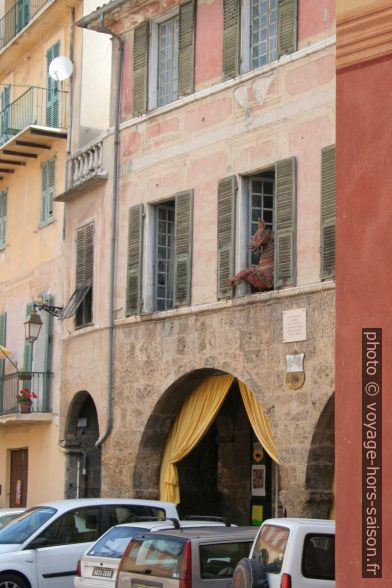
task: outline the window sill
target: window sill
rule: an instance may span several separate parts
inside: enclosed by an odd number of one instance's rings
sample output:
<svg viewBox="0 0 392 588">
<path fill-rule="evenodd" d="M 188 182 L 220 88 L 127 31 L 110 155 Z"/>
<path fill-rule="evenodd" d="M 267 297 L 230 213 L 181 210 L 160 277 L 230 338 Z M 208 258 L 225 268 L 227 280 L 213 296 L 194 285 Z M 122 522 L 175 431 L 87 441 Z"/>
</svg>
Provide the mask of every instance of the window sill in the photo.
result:
<svg viewBox="0 0 392 588">
<path fill-rule="evenodd" d="M 38 230 L 44 229 L 46 227 L 54 223 L 55 221 L 55 219 L 53 218 L 44 223 L 40 223 L 38 226 Z"/>
</svg>

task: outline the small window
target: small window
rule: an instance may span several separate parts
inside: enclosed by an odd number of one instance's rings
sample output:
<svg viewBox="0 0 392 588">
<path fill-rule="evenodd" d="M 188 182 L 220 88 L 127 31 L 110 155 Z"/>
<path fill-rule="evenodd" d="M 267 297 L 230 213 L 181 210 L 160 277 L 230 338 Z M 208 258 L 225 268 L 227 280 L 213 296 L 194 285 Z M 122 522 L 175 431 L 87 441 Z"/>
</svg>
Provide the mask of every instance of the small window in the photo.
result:
<svg viewBox="0 0 392 588">
<path fill-rule="evenodd" d="M 261 218 L 265 223 L 266 227 L 272 232 L 274 227 L 274 173 L 272 172 L 267 174 L 254 176 L 249 177 L 248 191 L 249 225 L 249 243 L 258 230 L 258 222 Z M 261 250 L 256 251 L 250 250 L 250 261 L 252 265 L 259 265 Z"/>
<path fill-rule="evenodd" d="M 0 191 L 0 248 L 6 244 L 6 237 L 7 215 L 7 190 Z"/>
<path fill-rule="evenodd" d="M 222 578 L 229 578 L 233 576 L 234 570 L 240 559 L 248 556 L 252 545 L 252 541 L 240 541 L 238 542 L 201 545 L 199 549 L 200 559 L 200 574 L 203 579 Z"/>
<path fill-rule="evenodd" d="M 264 525 L 261 530 L 257 538 L 252 556 L 255 559 L 259 561 L 264 565 L 266 572 L 275 573 L 277 574 L 281 572 L 282 565 L 289 534 L 289 529 L 282 527 L 271 525 Z"/>
<path fill-rule="evenodd" d="M 108 517 L 109 526 L 111 526 L 124 523 L 135 522 L 142 520 L 163 520 L 167 517 L 164 509 L 151 507 L 142 505 L 118 505 L 114 506 L 109 506 L 105 509 Z"/>
<path fill-rule="evenodd" d="M 176 100 L 178 96 L 178 62 L 179 30 L 179 16 L 178 15 L 163 22 L 158 25 L 158 70 L 157 77 L 158 99 L 158 106 L 162 106 Z"/>
<path fill-rule="evenodd" d="M 166 310 L 173 308 L 173 300 L 175 257 L 175 201 L 169 201 L 156 206 L 156 237 L 155 290 L 156 310 Z"/>
<path fill-rule="evenodd" d="M 249 24 L 250 34 L 250 41 L 249 45 L 250 57 L 249 69 L 253 69 L 267 64 L 277 59 L 277 4 L 278 0 L 250 0 L 250 20 Z"/>
<path fill-rule="evenodd" d="M 302 566 L 302 573 L 304 577 L 309 578 L 327 580 L 335 580 L 335 535 L 321 535 L 309 534 L 305 536 Z"/>
</svg>

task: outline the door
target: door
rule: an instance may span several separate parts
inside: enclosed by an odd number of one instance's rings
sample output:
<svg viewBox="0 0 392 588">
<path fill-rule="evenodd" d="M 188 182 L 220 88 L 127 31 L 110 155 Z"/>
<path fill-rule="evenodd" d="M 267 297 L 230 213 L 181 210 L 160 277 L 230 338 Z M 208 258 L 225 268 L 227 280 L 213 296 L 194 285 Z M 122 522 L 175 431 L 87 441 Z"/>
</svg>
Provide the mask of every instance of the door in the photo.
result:
<svg viewBox="0 0 392 588">
<path fill-rule="evenodd" d="M 48 50 L 46 55 L 47 67 L 47 79 L 46 102 L 46 126 L 57 128 L 59 127 L 59 82 L 51 78 L 49 74 L 49 65 L 55 58 L 59 56 L 60 48 L 60 43 L 58 42 Z"/>
<path fill-rule="evenodd" d="M 17 5 L 17 33 L 28 24 L 30 16 L 30 0 L 18 0 Z"/>
<path fill-rule="evenodd" d="M 11 450 L 11 458 L 10 503 L 10 507 L 26 507 L 27 498 L 28 463 L 28 449 L 19 449 L 17 450 Z"/>
</svg>

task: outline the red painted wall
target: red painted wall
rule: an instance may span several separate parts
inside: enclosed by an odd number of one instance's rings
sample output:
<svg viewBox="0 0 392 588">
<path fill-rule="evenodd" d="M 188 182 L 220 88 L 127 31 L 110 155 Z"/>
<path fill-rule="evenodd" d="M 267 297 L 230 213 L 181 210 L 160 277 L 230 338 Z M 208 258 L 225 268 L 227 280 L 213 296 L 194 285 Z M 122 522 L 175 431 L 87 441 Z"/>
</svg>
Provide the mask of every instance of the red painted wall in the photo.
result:
<svg viewBox="0 0 392 588">
<path fill-rule="evenodd" d="M 374 586 L 392 586 L 392 551 L 390 547 L 392 528 L 391 490 L 392 486 L 392 395 L 392 318 L 391 305 L 392 283 L 392 184 L 391 180 L 392 128 L 392 57 L 341 70 L 337 77 L 337 234 L 336 395 L 337 533 L 337 587 L 342 588 Z M 383 579 L 362 579 L 362 551 L 361 474 L 362 452 L 361 329 L 383 327 L 383 411 L 382 415 L 383 437 Z"/>
</svg>

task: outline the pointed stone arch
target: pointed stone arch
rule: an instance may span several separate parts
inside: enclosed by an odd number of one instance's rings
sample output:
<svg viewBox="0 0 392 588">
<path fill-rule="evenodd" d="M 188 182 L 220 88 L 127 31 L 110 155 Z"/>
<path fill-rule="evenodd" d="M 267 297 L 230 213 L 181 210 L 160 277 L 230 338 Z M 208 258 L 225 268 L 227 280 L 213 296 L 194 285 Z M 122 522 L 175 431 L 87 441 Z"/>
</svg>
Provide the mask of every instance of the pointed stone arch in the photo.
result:
<svg viewBox="0 0 392 588">
<path fill-rule="evenodd" d="M 303 508 L 302 516 L 316 518 L 328 518 L 332 504 L 333 498 L 332 486 L 333 482 L 335 458 L 334 418 L 335 414 L 335 395 L 333 393 L 326 403 L 321 413 L 314 431 L 308 457 L 305 482 L 306 497 Z"/>
</svg>

